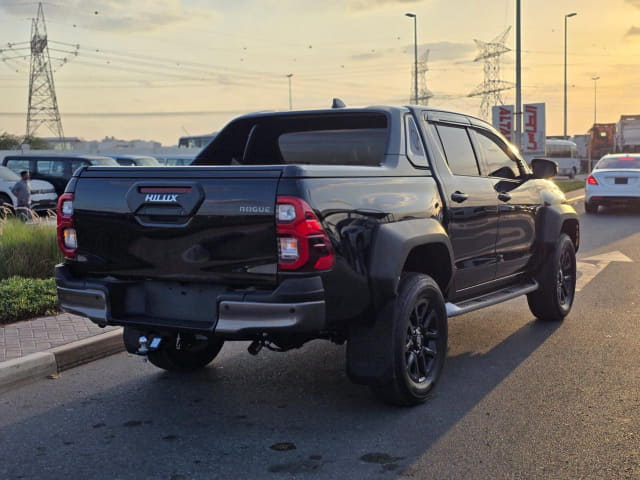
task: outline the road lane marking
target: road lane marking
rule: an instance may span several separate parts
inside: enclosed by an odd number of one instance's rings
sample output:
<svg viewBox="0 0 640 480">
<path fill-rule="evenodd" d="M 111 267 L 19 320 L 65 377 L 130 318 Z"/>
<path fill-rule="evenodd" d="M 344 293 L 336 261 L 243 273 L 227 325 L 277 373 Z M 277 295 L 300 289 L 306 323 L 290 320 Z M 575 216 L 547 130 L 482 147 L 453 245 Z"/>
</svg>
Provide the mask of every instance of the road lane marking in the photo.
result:
<svg viewBox="0 0 640 480">
<path fill-rule="evenodd" d="M 580 291 L 612 262 L 619 262 L 630 263 L 634 261 L 619 251 L 610 252 L 586 258 L 577 262 L 578 277 L 576 283 L 576 292 Z"/>
<path fill-rule="evenodd" d="M 585 197 L 585 195 L 581 195 L 581 196 L 573 198 L 567 200 L 567 202 L 571 203 L 575 203 L 576 202 L 584 199 Z"/>
</svg>

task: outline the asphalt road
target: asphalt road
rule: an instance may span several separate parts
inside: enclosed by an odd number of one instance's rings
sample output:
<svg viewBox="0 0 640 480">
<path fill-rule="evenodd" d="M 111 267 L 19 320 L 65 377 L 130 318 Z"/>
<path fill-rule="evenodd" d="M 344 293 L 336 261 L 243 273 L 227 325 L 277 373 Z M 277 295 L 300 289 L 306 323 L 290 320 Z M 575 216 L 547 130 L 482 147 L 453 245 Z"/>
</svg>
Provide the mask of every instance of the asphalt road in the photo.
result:
<svg viewBox="0 0 640 480">
<path fill-rule="evenodd" d="M 621 252 L 637 263 L 610 262 L 578 295 L 573 312 L 561 325 L 534 321 L 523 299 L 450 320 L 450 349 L 442 381 L 428 404 L 412 409 L 393 408 L 378 403 L 365 388 L 350 384 L 344 373 L 344 347 L 318 341 L 286 354 L 264 352 L 254 358 L 245 352 L 246 344 L 228 344 L 214 364 L 201 373 L 184 376 L 168 375 L 137 357 L 121 354 L 64 373 L 60 378 L 41 382 L 0 396 L 0 479 L 155 479 L 172 480 L 228 478 L 521 479 L 640 479 L 640 269 L 640 212 L 610 211 L 597 216 L 581 217 L 583 237 L 582 259 L 613 251 Z"/>
</svg>

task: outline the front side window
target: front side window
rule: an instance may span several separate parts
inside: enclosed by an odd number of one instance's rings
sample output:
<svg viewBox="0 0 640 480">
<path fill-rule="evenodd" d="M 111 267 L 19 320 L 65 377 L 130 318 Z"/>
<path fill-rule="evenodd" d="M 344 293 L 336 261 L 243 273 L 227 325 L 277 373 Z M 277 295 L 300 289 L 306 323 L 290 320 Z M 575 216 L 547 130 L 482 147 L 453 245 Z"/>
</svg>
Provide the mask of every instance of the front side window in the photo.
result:
<svg viewBox="0 0 640 480">
<path fill-rule="evenodd" d="M 500 144 L 490 136 L 480 131 L 476 131 L 475 137 L 477 141 L 479 149 L 484 160 L 487 176 L 511 179 L 519 178 L 520 174 L 516 161 L 506 153 L 502 145 Z"/>
<path fill-rule="evenodd" d="M 437 125 L 437 130 L 440 137 L 447 161 L 451 171 L 454 175 L 479 176 L 479 170 L 475 154 L 466 128 L 443 125 Z"/>
</svg>

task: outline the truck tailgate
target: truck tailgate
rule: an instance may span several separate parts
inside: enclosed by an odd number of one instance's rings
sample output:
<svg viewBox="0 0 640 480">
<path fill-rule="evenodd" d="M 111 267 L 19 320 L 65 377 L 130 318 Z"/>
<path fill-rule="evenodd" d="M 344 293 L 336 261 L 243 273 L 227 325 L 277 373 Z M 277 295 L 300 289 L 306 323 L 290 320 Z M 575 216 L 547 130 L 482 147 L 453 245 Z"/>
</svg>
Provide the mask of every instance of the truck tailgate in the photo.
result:
<svg viewBox="0 0 640 480">
<path fill-rule="evenodd" d="M 214 167 L 150 168 L 125 167 L 121 168 L 89 168 L 77 180 L 74 195 L 74 224 L 77 230 L 78 248 L 74 271 L 79 274 L 164 280 L 221 282 L 230 285 L 274 285 L 277 281 L 277 247 L 274 215 L 278 183 L 281 173 L 280 168 Z"/>
</svg>

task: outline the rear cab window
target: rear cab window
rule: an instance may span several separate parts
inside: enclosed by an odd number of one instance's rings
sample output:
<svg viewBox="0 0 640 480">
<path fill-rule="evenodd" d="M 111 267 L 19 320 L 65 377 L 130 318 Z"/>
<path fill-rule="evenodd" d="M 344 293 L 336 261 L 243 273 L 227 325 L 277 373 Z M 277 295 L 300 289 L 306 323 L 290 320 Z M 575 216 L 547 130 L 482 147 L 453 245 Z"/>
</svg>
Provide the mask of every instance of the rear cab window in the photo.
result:
<svg viewBox="0 0 640 480">
<path fill-rule="evenodd" d="M 204 149 L 192 164 L 197 165 L 282 165 L 291 164 L 326 165 L 381 166 L 386 152 L 389 134 L 389 121 L 386 114 L 378 112 L 341 113 L 259 116 L 238 119 L 224 128 L 211 144 Z"/>
</svg>

